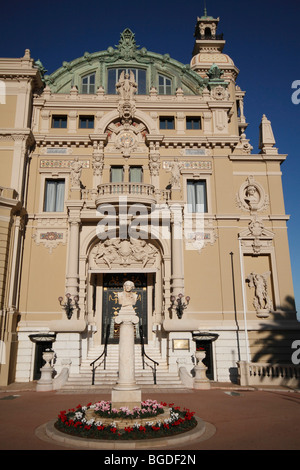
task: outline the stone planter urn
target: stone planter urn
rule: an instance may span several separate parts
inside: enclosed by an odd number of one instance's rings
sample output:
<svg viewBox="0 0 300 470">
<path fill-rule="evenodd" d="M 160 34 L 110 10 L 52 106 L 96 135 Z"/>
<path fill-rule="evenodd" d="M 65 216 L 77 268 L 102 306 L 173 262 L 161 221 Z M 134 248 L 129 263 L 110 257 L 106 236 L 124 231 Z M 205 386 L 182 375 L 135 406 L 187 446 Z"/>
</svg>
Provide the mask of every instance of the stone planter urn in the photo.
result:
<svg viewBox="0 0 300 470">
<path fill-rule="evenodd" d="M 206 352 L 204 350 L 200 350 L 195 352 L 195 356 L 197 361 L 197 363 L 194 369 L 195 373 L 194 384 L 194 388 L 197 389 L 210 389 L 210 382 L 206 375 L 207 367 L 203 364 L 203 360 L 204 360 L 206 356 Z"/>
<path fill-rule="evenodd" d="M 45 362 L 44 366 L 40 369 L 41 373 L 41 377 L 37 383 L 36 391 L 52 391 L 53 389 L 53 373 L 54 369 L 52 366 L 52 361 L 54 357 L 54 352 L 50 350 L 47 350 L 43 352 L 43 358 Z"/>
</svg>

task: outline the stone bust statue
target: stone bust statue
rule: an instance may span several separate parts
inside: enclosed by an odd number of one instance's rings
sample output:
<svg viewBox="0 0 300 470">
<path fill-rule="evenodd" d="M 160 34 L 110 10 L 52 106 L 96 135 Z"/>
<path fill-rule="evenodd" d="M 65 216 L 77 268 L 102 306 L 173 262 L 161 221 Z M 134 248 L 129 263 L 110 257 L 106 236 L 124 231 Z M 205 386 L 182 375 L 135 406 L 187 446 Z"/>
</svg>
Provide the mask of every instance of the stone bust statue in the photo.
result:
<svg viewBox="0 0 300 470">
<path fill-rule="evenodd" d="M 118 294 L 118 301 L 122 308 L 122 309 L 127 308 L 132 308 L 135 304 L 137 300 L 137 294 L 131 291 L 134 289 L 134 283 L 131 281 L 126 281 L 123 286 L 123 291 L 119 293 Z"/>
</svg>

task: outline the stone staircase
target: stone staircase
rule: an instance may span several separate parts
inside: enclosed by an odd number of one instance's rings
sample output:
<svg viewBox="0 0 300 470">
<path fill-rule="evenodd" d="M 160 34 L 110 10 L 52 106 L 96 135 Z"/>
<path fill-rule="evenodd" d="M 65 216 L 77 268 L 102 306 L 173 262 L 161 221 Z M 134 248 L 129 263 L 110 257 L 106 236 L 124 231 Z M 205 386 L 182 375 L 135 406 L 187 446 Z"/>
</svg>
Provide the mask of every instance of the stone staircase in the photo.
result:
<svg viewBox="0 0 300 470">
<path fill-rule="evenodd" d="M 60 390 L 60 392 L 79 392 L 103 390 L 111 389 L 116 383 L 118 379 L 118 345 L 109 344 L 106 360 L 106 367 L 105 371 L 102 363 L 96 370 L 94 385 L 92 385 L 92 371 L 91 362 L 97 358 L 103 351 L 103 346 L 91 348 L 86 359 L 82 361 L 79 374 L 70 373 L 68 380 L 64 386 Z M 145 357 L 145 369 L 143 366 L 141 351 L 141 346 L 137 344 L 135 347 L 135 374 L 136 382 L 142 389 L 153 388 L 171 388 L 184 389 L 185 387 L 176 373 L 169 373 L 167 361 L 163 359 L 158 349 L 150 345 L 145 345 L 145 351 L 148 356 L 159 364 L 156 369 L 156 386 L 154 383 L 153 369 L 146 364 L 153 366 L 153 363 Z"/>
</svg>

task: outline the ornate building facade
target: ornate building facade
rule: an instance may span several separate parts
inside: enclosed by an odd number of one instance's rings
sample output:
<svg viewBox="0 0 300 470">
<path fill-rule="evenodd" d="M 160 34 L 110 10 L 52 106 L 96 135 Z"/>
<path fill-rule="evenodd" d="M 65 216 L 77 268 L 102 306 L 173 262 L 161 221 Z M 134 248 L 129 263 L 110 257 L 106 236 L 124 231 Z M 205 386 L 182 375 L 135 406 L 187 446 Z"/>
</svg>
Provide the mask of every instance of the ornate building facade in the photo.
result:
<svg viewBox="0 0 300 470">
<path fill-rule="evenodd" d="M 47 76 L 41 63 L 32 59 L 27 49 L 22 59 L 0 59 L 0 76 L 5 88 L 5 98 L 1 105 L 1 173 L 0 178 L 1 242 L 1 384 L 38 380 L 44 350 L 51 347 L 55 354 L 54 367 L 58 378 L 67 369 L 66 378 L 83 376 L 83 364 L 93 362 L 108 343 L 108 360 L 118 342 L 118 328 L 113 319 L 119 307 L 117 294 L 127 279 L 134 282 L 138 300 L 135 306 L 141 322 L 135 332 L 137 345 L 143 336 L 145 345 L 165 367 L 163 376 L 176 376 L 186 384 L 193 375 L 196 349 L 206 351 L 207 378 L 216 381 L 238 381 L 241 377 L 241 363 L 291 363 L 291 345 L 298 327 L 294 302 L 281 175 L 281 165 L 287 156 L 278 154 L 270 122 L 264 114 L 259 129 L 259 154 L 254 154 L 245 133 L 247 127 L 243 102 L 245 93 L 236 83 L 239 71 L 231 58 L 223 52 L 225 41 L 216 32 L 219 20 L 205 15 L 197 19 L 194 50 L 190 64 L 184 65 L 168 56 L 150 52 L 136 45 L 134 34 L 128 28 L 122 33 L 117 47 L 83 56 L 68 63 Z"/>
</svg>

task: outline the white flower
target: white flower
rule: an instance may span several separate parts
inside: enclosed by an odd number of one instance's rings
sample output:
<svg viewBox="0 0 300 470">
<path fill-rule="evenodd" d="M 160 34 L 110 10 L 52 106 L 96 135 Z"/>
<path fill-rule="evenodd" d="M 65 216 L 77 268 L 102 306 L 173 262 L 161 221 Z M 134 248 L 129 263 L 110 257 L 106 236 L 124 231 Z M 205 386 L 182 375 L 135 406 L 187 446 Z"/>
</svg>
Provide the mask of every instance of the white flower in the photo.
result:
<svg viewBox="0 0 300 470">
<path fill-rule="evenodd" d="M 93 418 L 89 419 L 91 420 L 86 421 L 87 426 L 88 425 L 92 425 L 94 423 L 95 419 Z"/>
</svg>

